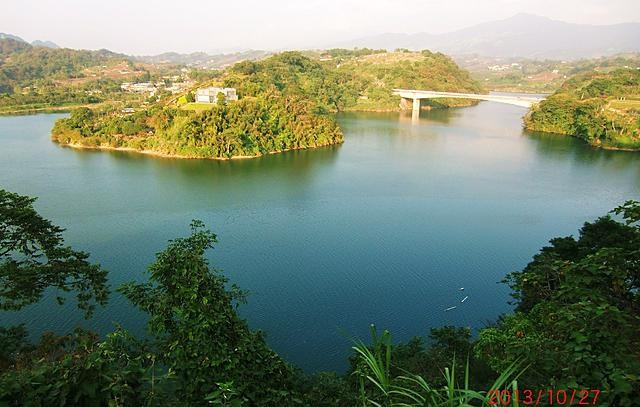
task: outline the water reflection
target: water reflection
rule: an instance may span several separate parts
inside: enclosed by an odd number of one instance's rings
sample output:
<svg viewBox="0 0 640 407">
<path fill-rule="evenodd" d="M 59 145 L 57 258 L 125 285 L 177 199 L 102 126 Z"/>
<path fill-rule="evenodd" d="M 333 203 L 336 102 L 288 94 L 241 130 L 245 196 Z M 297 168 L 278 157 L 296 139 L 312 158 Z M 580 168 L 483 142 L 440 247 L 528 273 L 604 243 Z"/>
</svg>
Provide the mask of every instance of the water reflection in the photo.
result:
<svg viewBox="0 0 640 407">
<path fill-rule="evenodd" d="M 638 152 L 607 150 L 599 149 L 590 146 L 581 140 L 565 135 L 524 130 L 523 135 L 534 145 L 538 155 L 541 159 L 567 163 L 587 168 L 597 167 L 599 172 L 613 175 L 623 173 L 627 170 L 632 170 L 637 179 L 636 185 L 640 185 L 640 158 Z"/>
</svg>

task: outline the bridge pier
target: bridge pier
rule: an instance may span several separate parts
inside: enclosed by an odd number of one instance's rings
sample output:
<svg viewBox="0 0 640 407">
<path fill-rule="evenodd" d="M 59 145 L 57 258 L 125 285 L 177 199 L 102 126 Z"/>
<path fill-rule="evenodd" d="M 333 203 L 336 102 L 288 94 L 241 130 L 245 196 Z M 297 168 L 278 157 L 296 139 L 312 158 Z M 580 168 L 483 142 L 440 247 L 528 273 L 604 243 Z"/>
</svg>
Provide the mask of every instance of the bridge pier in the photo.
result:
<svg viewBox="0 0 640 407">
<path fill-rule="evenodd" d="M 413 98 L 412 113 L 412 119 L 417 119 L 419 116 L 420 111 L 421 103 L 419 98 Z"/>
</svg>

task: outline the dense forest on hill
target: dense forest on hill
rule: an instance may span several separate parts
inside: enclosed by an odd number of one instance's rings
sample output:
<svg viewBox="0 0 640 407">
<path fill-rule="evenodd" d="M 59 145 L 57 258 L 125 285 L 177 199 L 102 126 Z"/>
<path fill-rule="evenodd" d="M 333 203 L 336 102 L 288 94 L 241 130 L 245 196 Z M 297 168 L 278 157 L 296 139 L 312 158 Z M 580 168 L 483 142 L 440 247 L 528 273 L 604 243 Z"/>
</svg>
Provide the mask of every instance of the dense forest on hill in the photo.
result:
<svg viewBox="0 0 640 407">
<path fill-rule="evenodd" d="M 142 71 L 136 71 L 135 67 L 124 56 L 106 51 L 92 51 L 35 47 L 25 42 L 8 38 L 0 39 L 0 113 L 8 112 L 35 111 L 39 109 L 66 106 L 95 104 L 106 100 L 121 99 L 126 100 L 128 97 L 120 92 L 120 82 L 112 78 L 88 76 L 86 70 L 91 67 L 111 66 L 118 64 L 133 72 L 128 77 L 141 78 L 149 74 Z"/>
<path fill-rule="evenodd" d="M 128 56 L 104 50 L 94 51 L 39 47 L 35 47 L 23 41 L 4 37 L 0 42 L 0 114 L 63 109 L 77 106 L 98 104 L 102 102 L 117 103 L 122 105 L 134 103 L 139 104 L 145 101 L 146 95 L 123 92 L 120 86 L 124 82 L 151 81 L 161 81 L 163 77 L 179 75 L 181 68 L 169 65 L 157 66 L 134 63 Z M 194 77 L 201 77 L 201 71 L 193 70 Z"/>
<path fill-rule="evenodd" d="M 526 128 L 530 130 L 565 134 L 574 136 L 584 140 L 592 146 L 609 148 L 640 149 L 640 70 L 632 69 L 619 69 L 608 73 L 593 71 L 573 77 L 565 82 L 559 90 L 538 105 L 533 107 L 524 120 Z"/>
<path fill-rule="evenodd" d="M 0 93 L 10 94 L 19 93 L 22 87 L 36 84 L 40 80 L 60 80 L 82 76 L 82 70 L 91 66 L 104 65 L 113 60 L 127 60 L 126 56 L 113 53 L 105 50 L 93 51 L 66 49 L 54 49 L 42 47 L 34 47 L 24 42 L 8 38 L 0 40 Z"/>
<path fill-rule="evenodd" d="M 340 111 L 354 104 L 359 92 L 353 86 L 354 77 L 345 75 L 324 65 L 319 61 L 308 57 L 299 52 L 284 52 L 260 61 L 243 61 L 233 66 L 224 74 L 222 82 L 225 87 L 235 87 L 240 97 L 254 97 L 269 94 L 279 94 L 285 96 L 296 96 L 312 102 L 315 110 L 320 113 Z"/>
<path fill-rule="evenodd" d="M 421 52 L 399 51 L 385 54 L 379 53 L 348 60 L 341 64 L 339 69 L 356 78 L 358 91 L 361 96 L 351 109 L 358 110 L 396 110 L 399 102 L 398 97 L 392 95 L 391 90 L 395 88 L 431 90 L 454 92 L 485 93 L 486 91 L 480 83 L 472 78 L 466 70 L 462 69 L 449 57 L 441 53 L 435 53 L 425 50 Z M 424 100 L 424 102 L 434 107 L 451 107 L 472 105 L 474 101 L 455 99 Z"/>
<path fill-rule="evenodd" d="M 156 102 L 131 114 L 112 107 L 93 110 L 85 109 L 74 111 L 69 118 L 59 120 L 52 131 L 53 140 L 67 145 L 101 148 L 127 148 L 178 157 L 209 158 L 254 157 L 273 152 L 329 145 L 342 142 L 342 134 L 328 113 L 352 109 L 398 109 L 400 99 L 390 93 L 395 86 L 436 88 L 442 90 L 456 90 L 479 91 L 479 87 L 447 57 L 426 51 L 422 53 L 374 53 L 363 56 L 359 53 L 342 52 L 336 55 L 351 62 L 339 63 L 310 58 L 299 52 L 284 52 L 260 61 L 244 61 L 236 64 L 213 81 L 226 87 L 235 87 L 241 100 L 216 105 L 188 103 L 187 94 L 176 98 L 161 98 Z M 368 56 L 382 57 L 385 63 L 371 61 L 364 63 L 363 67 L 348 64 Z"/>
<path fill-rule="evenodd" d="M 317 58 L 310 58 L 298 52 L 285 52 L 261 61 L 246 61 L 235 64 L 224 77 L 224 85 L 237 88 L 240 95 L 254 96 L 264 92 L 273 86 L 285 94 L 299 94 L 314 101 L 320 111 L 371 110 L 399 110 L 400 98 L 391 94 L 393 88 L 425 89 L 456 92 L 484 92 L 482 86 L 465 71 L 459 68 L 451 58 L 440 53 L 433 53 L 427 50 L 420 52 L 388 52 L 381 50 L 347 50 L 335 49 L 326 51 Z M 455 106 L 468 105 L 473 102 L 457 100 L 441 100 L 432 102 L 434 106 Z"/>
<path fill-rule="evenodd" d="M 147 338 L 138 338 L 120 327 L 104 338 L 80 329 L 62 336 L 46 333 L 39 342 L 31 343 L 24 325 L 0 327 L 0 405 L 64 405 L 243 406 L 419 406 L 516 405 L 498 401 L 493 390 L 518 391 L 520 406 L 541 395 L 540 405 L 559 405 L 572 398 L 591 405 L 636 407 L 640 402 L 640 293 L 640 202 L 629 201 L 614 210 L 617 220 L 608 215 L 584 224 L 577 236 L 553 238 L 524 269 L 505 277 L 518 307 L 472 337 L 470 329 L 448 326 L 432 329 L 428 338 L 417 337 L 404 344 L 393 343 L 390 332 L 371 329 L 372 339 L 366 343 L 355 339 L 348 373 L 342 375 L 326 372 L 311 376 L 301 373 L 269 348 L 260 332 L 252 331 L 237 313 L 237 307 L 247 300 L 248 295 L 207 262 L 206 252 L 217 243 L 217 237 L 198 221 L 192 222 L 190 235 L 170 241 L 147 270 L 148 281 L 126 283 L 116 288 L 128 301 L 149 315 Z M 69 293 L 59 300 L 75 301 L 86 317 L 109 300 L 106 270 L 89 262 L 89 254 L 65 246 L 61 229 L 34 211 L 34 199 L 0 189 L 0 230 L 11 231 L 0 238 L 0 310 L 17 310 L 39 301 L 46 290 L 55 289 Z"/>
<path fill-rule="evenodd" d="M 263 60 L 240 62 L 225 70 L 201 70 L 189 67 L 189 78 L 202 84 L 215 78 L 217 83 L 238 88 L 240 96 L 257 96 L 275 88 L 284 95 L 295 95 L 310 99 L 318 112 L 332 112 L 344 110 L 398 110 L 399 98 L 391 94 L 391 89 L 397 87 L 476 92 L 482 91 L 482 87 L 448 57 L 440 53 L 378 50 L 364 49 L 353 50 L 334 49 L 318 52 L 284 52 Z M 156 72 L 180 74 L 178 66 L 163 63 L 143 64 L 133 58 L 105 50 L 95 51 L 35 47 L 25 42 L 9 38 L 0 39 L 0 112 L 36 111 L 41 108 L 96 104 L 102 102 L 140 105 L 144 100 L 120 91 L 119 86 L 122 82 L 158 80 L 163 77 Z M 474 102 L 457 100 L 438 100 L 433 106 L 454 106 L 467 105 Z"/>
<path fill-rule="evenodd" d="M 255 97 L 247 97 L 237 102 L 227 104 L 222 101 L 208 109 L 198 112 L 169 107 L 157 106 L 130 114 L 123 114 L 118 110 L 93 110 L 86 108 L 74 110 L 69 118 L 58 120 L 52 131 L 53 140 L 59 143 L 89 147 L 131 148 L 171 156 L 189 158 L 214 158 L 253 157 L 293 149 L 316 147 L 343 142 L 342 132 L 331 118 L 313 113 L 311 102 L 291 96 L 281 96 L 273 94 Z"/>
</svg>

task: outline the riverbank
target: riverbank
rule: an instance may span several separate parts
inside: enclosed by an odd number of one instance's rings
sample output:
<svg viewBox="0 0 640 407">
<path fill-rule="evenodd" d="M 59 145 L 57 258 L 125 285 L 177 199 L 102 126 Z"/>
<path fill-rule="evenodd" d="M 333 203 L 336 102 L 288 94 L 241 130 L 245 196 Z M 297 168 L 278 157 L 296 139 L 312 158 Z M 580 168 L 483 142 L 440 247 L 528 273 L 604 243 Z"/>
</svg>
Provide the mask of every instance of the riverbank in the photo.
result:
<svg viewBox="0 0 640 407">
<path fill-rule="evenodd" d="M 640 151 L 640 101 L 637 94 L 640 83 L 640 71 L 625 69 L 620 69 L 610 72 L 601 72 L 594 70 L 574 77 L 567 81 L 563 87 L 540 103 L 532 107 L 524 119 L 525 127 L 530 130 L 572 135 L 585 141 L 590 145 L 599 148 L 633 151 Z"/>
<path fill-rule="evenodd" d="M 40 108 L 19 108 L 12 110 L 0 110 L 0 115 L 10 116 L 25 115 L 43 113 L 67 113 L 76 108 L 84 107 L 80 105 L 74 105 L 72 106 L 46 107 Z"/>
<path fill-rule="evenodd" d="M 108 102 L 104 102 L 89 104 L 74 104 L 55 106 L 31 107 L 28 105 L 24 105 L 9 107 L 5 109 L 0 109 L 0 116 L 9 116 L 24 115 L 44 113 L 68 113 L 75 109 L 82 108 L 99 108 L 108 104 L 123 103 L 119 101 L 110 101 Z"/>
<path fill-rule="evenodd" d="M 207 157 L 165 153 L 157 151 L 145 149 L 138 149 L 130 147 L 96 146 L 90 146 L 74 143 L 61 143 L 54 140 L 54 142 L 62 147 L 83 150 L 94 150 L 111 151 L 130 152 L 142 154 L 160 158 L 177 159 L 189 159 L 193 160 L 198 159 L 216 160 L 220 161 L 237 160 L 243 160 L 257 158 L 267 155 L 277 154 L 291 151 L 302 150 L 325 147 L 341 144 L 342 142 L 336 143 L 332 143 L 307 147 L 292 148 L 288 149 L 273 151 L 264 154 L 254 155 L 246 155 L 226 157 Z"/>
<path fill-rule="evenodd" d="M 639 152 L 640 148 L 622 147 L 615 146 L 599 143 L 592 143 L 580 136 L 575 134 L 570 134 L 551 131 L 547 131 L 529 128 L 524 124 L 524 128 L 529 131 L 548 134 L 557 135 L 561 137 L 569 137 L 577 139 L 584 143 L 590 147 L 596 150 L 623 151 L 628 152 Z"/>
</svg>

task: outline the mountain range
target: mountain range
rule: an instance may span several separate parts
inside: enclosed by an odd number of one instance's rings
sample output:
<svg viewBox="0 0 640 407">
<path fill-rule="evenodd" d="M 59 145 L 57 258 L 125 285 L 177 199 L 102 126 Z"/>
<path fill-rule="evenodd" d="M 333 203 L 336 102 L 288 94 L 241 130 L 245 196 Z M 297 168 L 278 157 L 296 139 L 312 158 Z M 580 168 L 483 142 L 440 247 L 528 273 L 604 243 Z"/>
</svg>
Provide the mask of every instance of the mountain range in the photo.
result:
<svg viewBox="0 0 640 407">
<path fill-rule="evenodd" d="M 263 58 L 271 54 L 271 52 L 258 50 L 247 50 L 247 51 L 227 53 L 213 54 L 202 52 L 197 52 L 184 54 L 173 52 L 168 52 L 151 56 L 136 56 L 135 59 L 145 62 L 154 63 L 170 63 L 183 65 L 200 68 L 210 69 L 214 68 L 216 69 L 223 68 L 241 60 L 254 60 Z"/>
<path fill-rule="evenodd" d="M 29 44 L 35 47 L 57 48 L 61 48 L 53 42 L 47 41 L 36 40 L 30 43 L 18 36 L 10 34 L 4 33 L 0 33 L 0 40 L 5 39 L 10 39 L 28 44 Z"/>
<path fill-rule="evenodd" d="M 521 13 L 506 19 L 487 22 L 442 34 L 432 34 L 424 32 L 411 34 L 395 33 L 386 33 L 333 43 L 306 47 L 307 49 L 330 48 L 382 48 L 391 50 L 401 48 L 416 50 L 428 49 L 451 55 L 475 55 L 491 57 L 548 59 L 575 59 L 607 56 L 628 52 L 640 52 L 640 23 L 626 23 L 610 25 L 593 25 L 569 23 L 531 14 Z M 198 52 L 187 54 L 172 52 L 151 56 L 139 56 L 134 58 L 143 61 L 155 63 L 162 62 L 181 64 L 202 68 L 216 68 L 223 67 L 242 59 L 259 59 L 271 53 L 270 51 L 238 50 L 234 52 L 217 54 Z M 37 47 L 60 48 L 54 42 L 37 40 L 29 44 Z M 0 39 L 8 38 L 28 44 L 23 38 L 10 34 L 0 33 Z"/>
<path fill-rule="evenodd" d="M 485 56 L 566 59 L 588 58 L 611 55 L 624 52 L 640 52 L 640 23 L 627 23 L 611 25 L 596 25 L 576 24 L 558 21 L 544 17 L 521 13 L 506 19 L 483 23 L 447 33 L 441 34 L 418 33 L 412 34 L 388 33 L 330 44 L 329 47 L 346 48 L 382 48 L 389 49 L 404 48 L 417 50 L 428 49 L 454 55 L 475 54 Z"/>
</svg>

